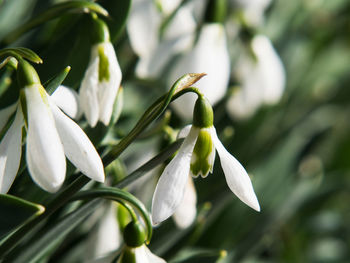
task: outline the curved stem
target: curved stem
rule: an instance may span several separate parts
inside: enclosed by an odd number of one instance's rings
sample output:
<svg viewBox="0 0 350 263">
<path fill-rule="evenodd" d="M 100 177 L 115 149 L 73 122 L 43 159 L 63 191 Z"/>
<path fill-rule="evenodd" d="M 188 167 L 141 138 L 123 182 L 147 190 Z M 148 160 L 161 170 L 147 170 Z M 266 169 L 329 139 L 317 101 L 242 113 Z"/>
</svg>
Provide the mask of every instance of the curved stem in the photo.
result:
<svg viewBox="0 0 350 263">
<path fill-rule="evenodd" d="M 148 236 L 147 241 L 149 242 L 151 238 L 152 234 L 152 225 L 150 217 L 147 210 L 141 201 L 140 201 L 134 196 L 128 192 L 122 190 L 117 188 L 109 187 L 102 187 L 104 188 L 95 189 L 91 190 L 83 191 L 74 196 L 72 200 L 90 199 L 97 198 L 103 198 L 108 199 L 119 202 L 119 203 L 123 204 L 123 202 L 127 202 L 138 210 L 144 221 L 146 225 L 147 229 Z M 137 217 L 130 207 L 125 206 L 128 210 L 130 214 L 133 218 L 133 220 L 137 221 Z"/>
</svg>

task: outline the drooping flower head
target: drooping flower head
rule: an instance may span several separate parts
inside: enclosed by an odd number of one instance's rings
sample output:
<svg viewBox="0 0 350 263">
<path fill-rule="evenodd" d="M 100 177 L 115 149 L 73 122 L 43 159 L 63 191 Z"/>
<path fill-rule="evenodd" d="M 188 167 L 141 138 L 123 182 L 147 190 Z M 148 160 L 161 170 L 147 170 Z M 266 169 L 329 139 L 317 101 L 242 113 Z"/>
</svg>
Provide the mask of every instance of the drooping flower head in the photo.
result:
<svg viewBox="0 0 350 263">
<path fill-rule="evenodd" d="M 150 251 L 145 244 L 146 235 L 143 227 L 140 222 L 136 221 L 132 221 L 124 228 L 124 240 L 126 245 L 123 250 L 121 255 L 116 263 L 127 263 L 131 262 L 140 263 L 166 263 L 165 260 L 157 256 Z"/>
<path fill-rule="evenodd" d="M 121 70 L 112 44 L 110 41 L 108 26 L 101 19 L 94 19 L 94 28 L 96 36 L 96 42 L 91 49 L 90 61 L 81 84 L 80 91 L 80 103 L 89 125 L 93 127 L 100 121 L 106 126 L 109 124 L 112 114 L 115 100 L 118 92 L 122 77 Z"/>
<path fill-rule="evenodd" d="M 64 182 L 66 170 L 66 163 L 65 156 L 84 174 L 92 179 L 100 182 L 104 182 L 104 171 L 101 159 L 89 139 L 79 126 L 61 111 L 50 97 L 42 86 L 39 78 L 33 67 L 27 61 L 19 60 L 17 70 L 19 83 L 21 88 L 19 101 L 13 106 L 10 107 L 11 111 L 5 110 L 7 114 L 6 122 L 11 114 L 15 112 L 14 120 L 0 143 L 0 189 L 1 193 L 7 193 L 13 182 L 17 173 L 19 167 L 21 156 L 22 136 L 23 138 L 22 129 L 24 126 L 27 132 L 26 141 L 26 159 L 29 172 L 35 183 L 45 190 L 51 192 L 57 191 Z"/>
<path fill-rule="evenodd" d="M 255 210 L 260 211 L 260 207 L 252 186 L 249 176 L 243 167 L 225 148 L 220 141 L 213 125 L 213 113 L 212 108 L 207 99 L 200 95 L 195 104 L 193 121 L 193 125 L 188 129 L 188 133 L 176 156 L 167 166 L 163 172 L 159 180 L 153 197 L 152 208 L 152 219 L 154 224 L 158 224 L 171 216 L 180 204 L 184 197 L 185 189 L 189 174 L 197 178 L 200 174 L 204 179 L 211 171 L 212 173 L 215 157 L 215 150 L 217 150 L 220 158 L 222 168 L 224 172 L 228 186 L 235 195 L 242 201 Z"/>
</svg>

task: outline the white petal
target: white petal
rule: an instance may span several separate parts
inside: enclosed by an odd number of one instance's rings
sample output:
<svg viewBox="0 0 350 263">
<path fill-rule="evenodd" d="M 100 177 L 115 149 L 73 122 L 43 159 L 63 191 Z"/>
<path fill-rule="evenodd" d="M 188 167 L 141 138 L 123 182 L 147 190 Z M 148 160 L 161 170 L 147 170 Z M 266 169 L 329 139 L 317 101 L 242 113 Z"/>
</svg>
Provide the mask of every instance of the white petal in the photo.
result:
<svg viewBox="0 0 350 263">
<path fill-rule="evenodd" d="M 142 245 L 142 246 L 135 248 L 135 262 L 140 263 L 165 263 L 167 262 L 163 259 L 157 256 L 150 251 L 146 245 Z"/>
<path fill-rule="evenodd" d="M 79 98 L 77 93 L 75 90 L 65 87 L 67 86 L 60 85 L 51 96 L 55 104 L 69 116 L 74 119 L 78 119 L 80 114 L 79 109 Z"/>
<path fill-rule="evenodd" d="M 62 144 L 59 137 L 51 111 L 48 104 L 48 99 L 49 97 L 41 85 L 33 85 L 25 88 L 25 92 L 28 114 L 28 122 L 27 141 L 26 158 L 29 171 L 34 181 L 43 189 L 50 192 L 56 192 L 62 184 L 64 182 L 66 169 L 66 163 Z"/>
<path fill-rule="evenodd" d="M 160 178 L 156 187 L 152 202 L 152 219 L 154 224 L 157 224 L 165 220 L 173 214 L 182 201 L 184 194 L 186 182 L 187 182 L 190 169 L 190 163 L 191 157 L 196 140 L 198 136 L 199 129 L 192 126 L 192 128 L 188 136 L 183 143 L 174 159 L 167 165 Z"/>
<path fill-rule="evenodd" d="M 3 129 L 11 115 L 15 112 L 17 105 L 17 103 L 15 103 L 7 107 L 0 110 L 0 133 L 2 129 Z"/>
<path fill-rule="evenodd" d="M 253 74 L 250 78 L 250 81 L 245 82 L 245 86 L 236 91 L 231 95 L 226 104 L 226 108 L 229 115 L 232 119 L 244 120 L 250 118 L 254 114 L 258 107 L 262 102 L 261 96 L 257 90 L 260 86 L 257 81 L 258 85 L 251 89 L 252 85 L 250 84 L 254 79 Z M 254 83 L 251 84 L 255 85 Z M 256 91 L 255 93 L 254 88 Z"/>
<path fill-rule="evenodd" d="M 89 65 L 86 71 L 83 79 L 81 85 L 79 92 L 79 104 L 81 108 L 85 115 L 88 122 L 91 127 L 94 127 L 97 123 L 99 116 L 98 88 L 98 69 L 99 65 L 98 48 L 98 44 L 92 47 L 90 60 Z"/>
<path fill-rule="evenodd" d="M 177 139 L 183 138 L 187 137 L 192 127 L 192 125 L 186 125 L 185 127 L 180 130 L 177 136 Z"/>
<path fill-rule="evenodd" d="M 258 61 L 257 65 L 257 69 L 260 75 L 260 82 L 262 86 L 263 92 L 263 98 L 264 102 L 268 104 L 272 104 L 277 103 L 280 99 L 282 97 L 285 85 L 285 73 L 283 65 L 281 60 L 278 55 L 274 49 L 270 40 L 265 36 L 259 35 L 254 37 L 252 41 L 252 48 L 256 56 Z"/>
<path fill-rule="evenodd" d="M 225 94 L 227 89 L 229 79 L 230 69 L 229 53 L 226 44 L 226 39 L 224 27 L 220 24 L 213 23 L 204 25 L 200 34 L 198 42 L 191 52 L 184 54 L 174 66 L 171 72 L 169 80 L 172 84 L 177 78 L 185 73 L 201 73 L 203 72 L 208 74 L 198 82 L 198 86 L 203 94 L 208 98 L 209 102 L 213 105 L 219 101 Z M 188 119 L 192 118 L 193 107 L 196 99 L 196 95 L 190 94 L 186 94 L 173 103 L 175 109 L 183 118 Z"/>
<path fill-rule="evenodd" d="M 64 151 L 67 157 L 81 172 L 87 176 L 92 179 L 100 182 L 104 182 L 104 170 L 103 165 L 101 159 L 92 143 L 82 129 L 72 120 L 62 112 L 58 108 L 50 99 L 50 105 L 56 124 L 57 130 L 64 148 Z"/>
<path fill-rule="evenodd" d="M 184 229 L 188 227 L 192 224 L 196 217 L 197 210 L 196 208 L 197 200 L 197 196 L 195 188 L 193 182 L 193 180 L 190 176 L 187 183 L 183 200 L 175 212 L 173 216 L 175 222 L 178 227 Z"/>
<path fill-rule="evenodd" d="M 182 1 L 180 0 L 156 0 L 158 5 L 160 5 L 162 12 L 168 15 L 172 13 L 180 3 Z"/>
<path fill-rule="evenodd" d="M 140 0 L 138 1 L 133 1 L 132 7 L 128 18 L 127 27 L 128 34 L 132 48 L 138 56 L 147 56 L 156 48 L 158 41 L 158 31 L 161 21 L 161 16 L 154 5 L 153 1 L 145 0 Z"/>
<path fill-rule="evenodd" d="M 250 179 L 246 171 L 242 165 L 227 151 L 218 138 L 214 127 L 212 127 L 211 133 L 214 143 L 219 155 L 221 164 L 226 178 L 227 183 L 232 192 L 243 202 L 249 206 L 257 211 L 260 211 L 260 207 L 256 196 Z"/>
<path fill-rule="evenodd" d="M 0 193 L 3 194 L 7 193 L 11 186 L 14 180 L 18 170 L 20 164 L 21 154 L 22 137 L 23 117 L 21 109 L 19 105 L 16 115 L 15 119 L 11 126 L 3 138 L 0 144 Z"/>
<path fill-rule="evenodd" d="M 109 43 L 102 43 L 105 55 L 108 59 L 109 63 L 109 69 L 108 67 L 110 77 L 108 82 L 99 83 L 98 91 L 99 105 L 99 119 L 106 125 L 108 125 L 110 121 L 112 115 L 114 103 L 118 92 L 122 77 L 122 73 L 115 53 L 114 48 L 112 44 L 108 42 Z"/>
<path fill-rule="evenodd" d="M 122 236 L 119 229 L 119 225 L 117 221 L 117 213 L 115 204 L 111 201 L 108 205 L 108 209 L 99 223 L 98 228 L 95 235 L 94 246 L 94 258 L 102 257 L 113 251 L 118 249 L 121 244 L 122 240 Z"/>
</svg>

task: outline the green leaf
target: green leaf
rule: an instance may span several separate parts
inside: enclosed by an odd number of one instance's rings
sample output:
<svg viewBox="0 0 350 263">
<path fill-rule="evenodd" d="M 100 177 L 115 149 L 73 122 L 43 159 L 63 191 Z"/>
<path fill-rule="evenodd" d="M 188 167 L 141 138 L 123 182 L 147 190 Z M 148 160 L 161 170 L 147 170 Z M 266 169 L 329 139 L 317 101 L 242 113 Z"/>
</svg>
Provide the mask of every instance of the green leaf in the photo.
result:
<svg viewBox="0 0 350 263">
<path fill-rule="evenodd" d="M 9 232 L 32 218 L 37 216 L 41 214 L 45 211 L 44 207 L 38 204 L 32 203 L 14 196 L 8 195 L 4 195 L 0 194 L 0 215 L 1 213 L 0 222 L 0 237 L 2 237 L 9 233 Z"/>
<path fill-rule="evenodd" d="M 15 253 L 15 259 L 11 258 L 12 259 L 7 258 L 7 260 L 11 262 L 26 263 L 37 262 L 44 256 L 58 246 L 64 237 L 65 237 L 76 227 L 80 225 L 87 216 L 94 212 L 97 207 L 101 202 L 101 200 L 94 200 L 94 201 L 87 203 L 65 217 L 44 234 L 40 236 L 40 239 L 30 243 L 30 245 L 22 249 L 20 253 Z"/>
<path fill-rule="evenodd" d="M 50 8 L 43 12 L 37 15 L 29 21 L 19 27 L 10 33 L 5 37 L 3 41 L 5 44 L 9 44 L 13 42 L 25 33 L 34 28 L 48 21 L 59 17 L 69 12 L 94 12 L 104 16 L 108 16 L 108 12 L 103 8 L 99 5 L 93 2 L 87 1 L 69 1 L 54 5 Z"/>
<path fill-rule="evenodd" d="M 68 66 L 66 68 L 56 75 L 56 76 L 49 80 L 43 85 L 48 93 L 51 95 L 58 87 L 64 80 L 68 74 L 71 68 L 72 67 Z"/>
<path fill-rule="evenodd" d="M 34 63 L 40 64 L 43 63 L 42 59 L 33 51 L 27 48 L 21 47 L 15 47 L 13 48 L 9 48 L 1 49 L 0 52 L 0 59 L 1 61 L 4 57 L 6 61 L 10 56 L 17 58 L 15 59 L 23 58 L 28 60 Z"/>
</svg>

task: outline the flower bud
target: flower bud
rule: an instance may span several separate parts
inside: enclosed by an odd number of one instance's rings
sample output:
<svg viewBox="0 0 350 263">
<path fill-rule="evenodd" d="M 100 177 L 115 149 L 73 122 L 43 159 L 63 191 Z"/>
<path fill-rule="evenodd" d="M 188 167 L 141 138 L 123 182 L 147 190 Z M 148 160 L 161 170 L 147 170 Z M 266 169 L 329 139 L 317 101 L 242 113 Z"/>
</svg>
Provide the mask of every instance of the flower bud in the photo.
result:
<svg viewBox="0 0 350 263">
<path fill-rule="evenodd" d="M 144 228 L 139 221 L 132 221 L 125 227 L 124 232 L 124 240 L 127 246 L 130 247 L 139 247 L 144 244 L 144 243 L 146 239 L 146 234 Z"/>
<path fill-rule="evenodd" d="M 213 126 L 213 111 L 212 107 L 207 99 L 203 96 L 198 96 L 198 98 L 195 104 L 193 114 L 193 125 L 200 128 L 205 128 Z"/>
<path fill-rule="evenodd" d="M 29 86 L 35 84 L 41 84 L 40 79 L 35 69 L 26 61 L 22 59 L 21 58 L 18 62 L 17 71 L 17 78 L 19 85 L 21 88 L 27 86 Z"/>
</svg>

